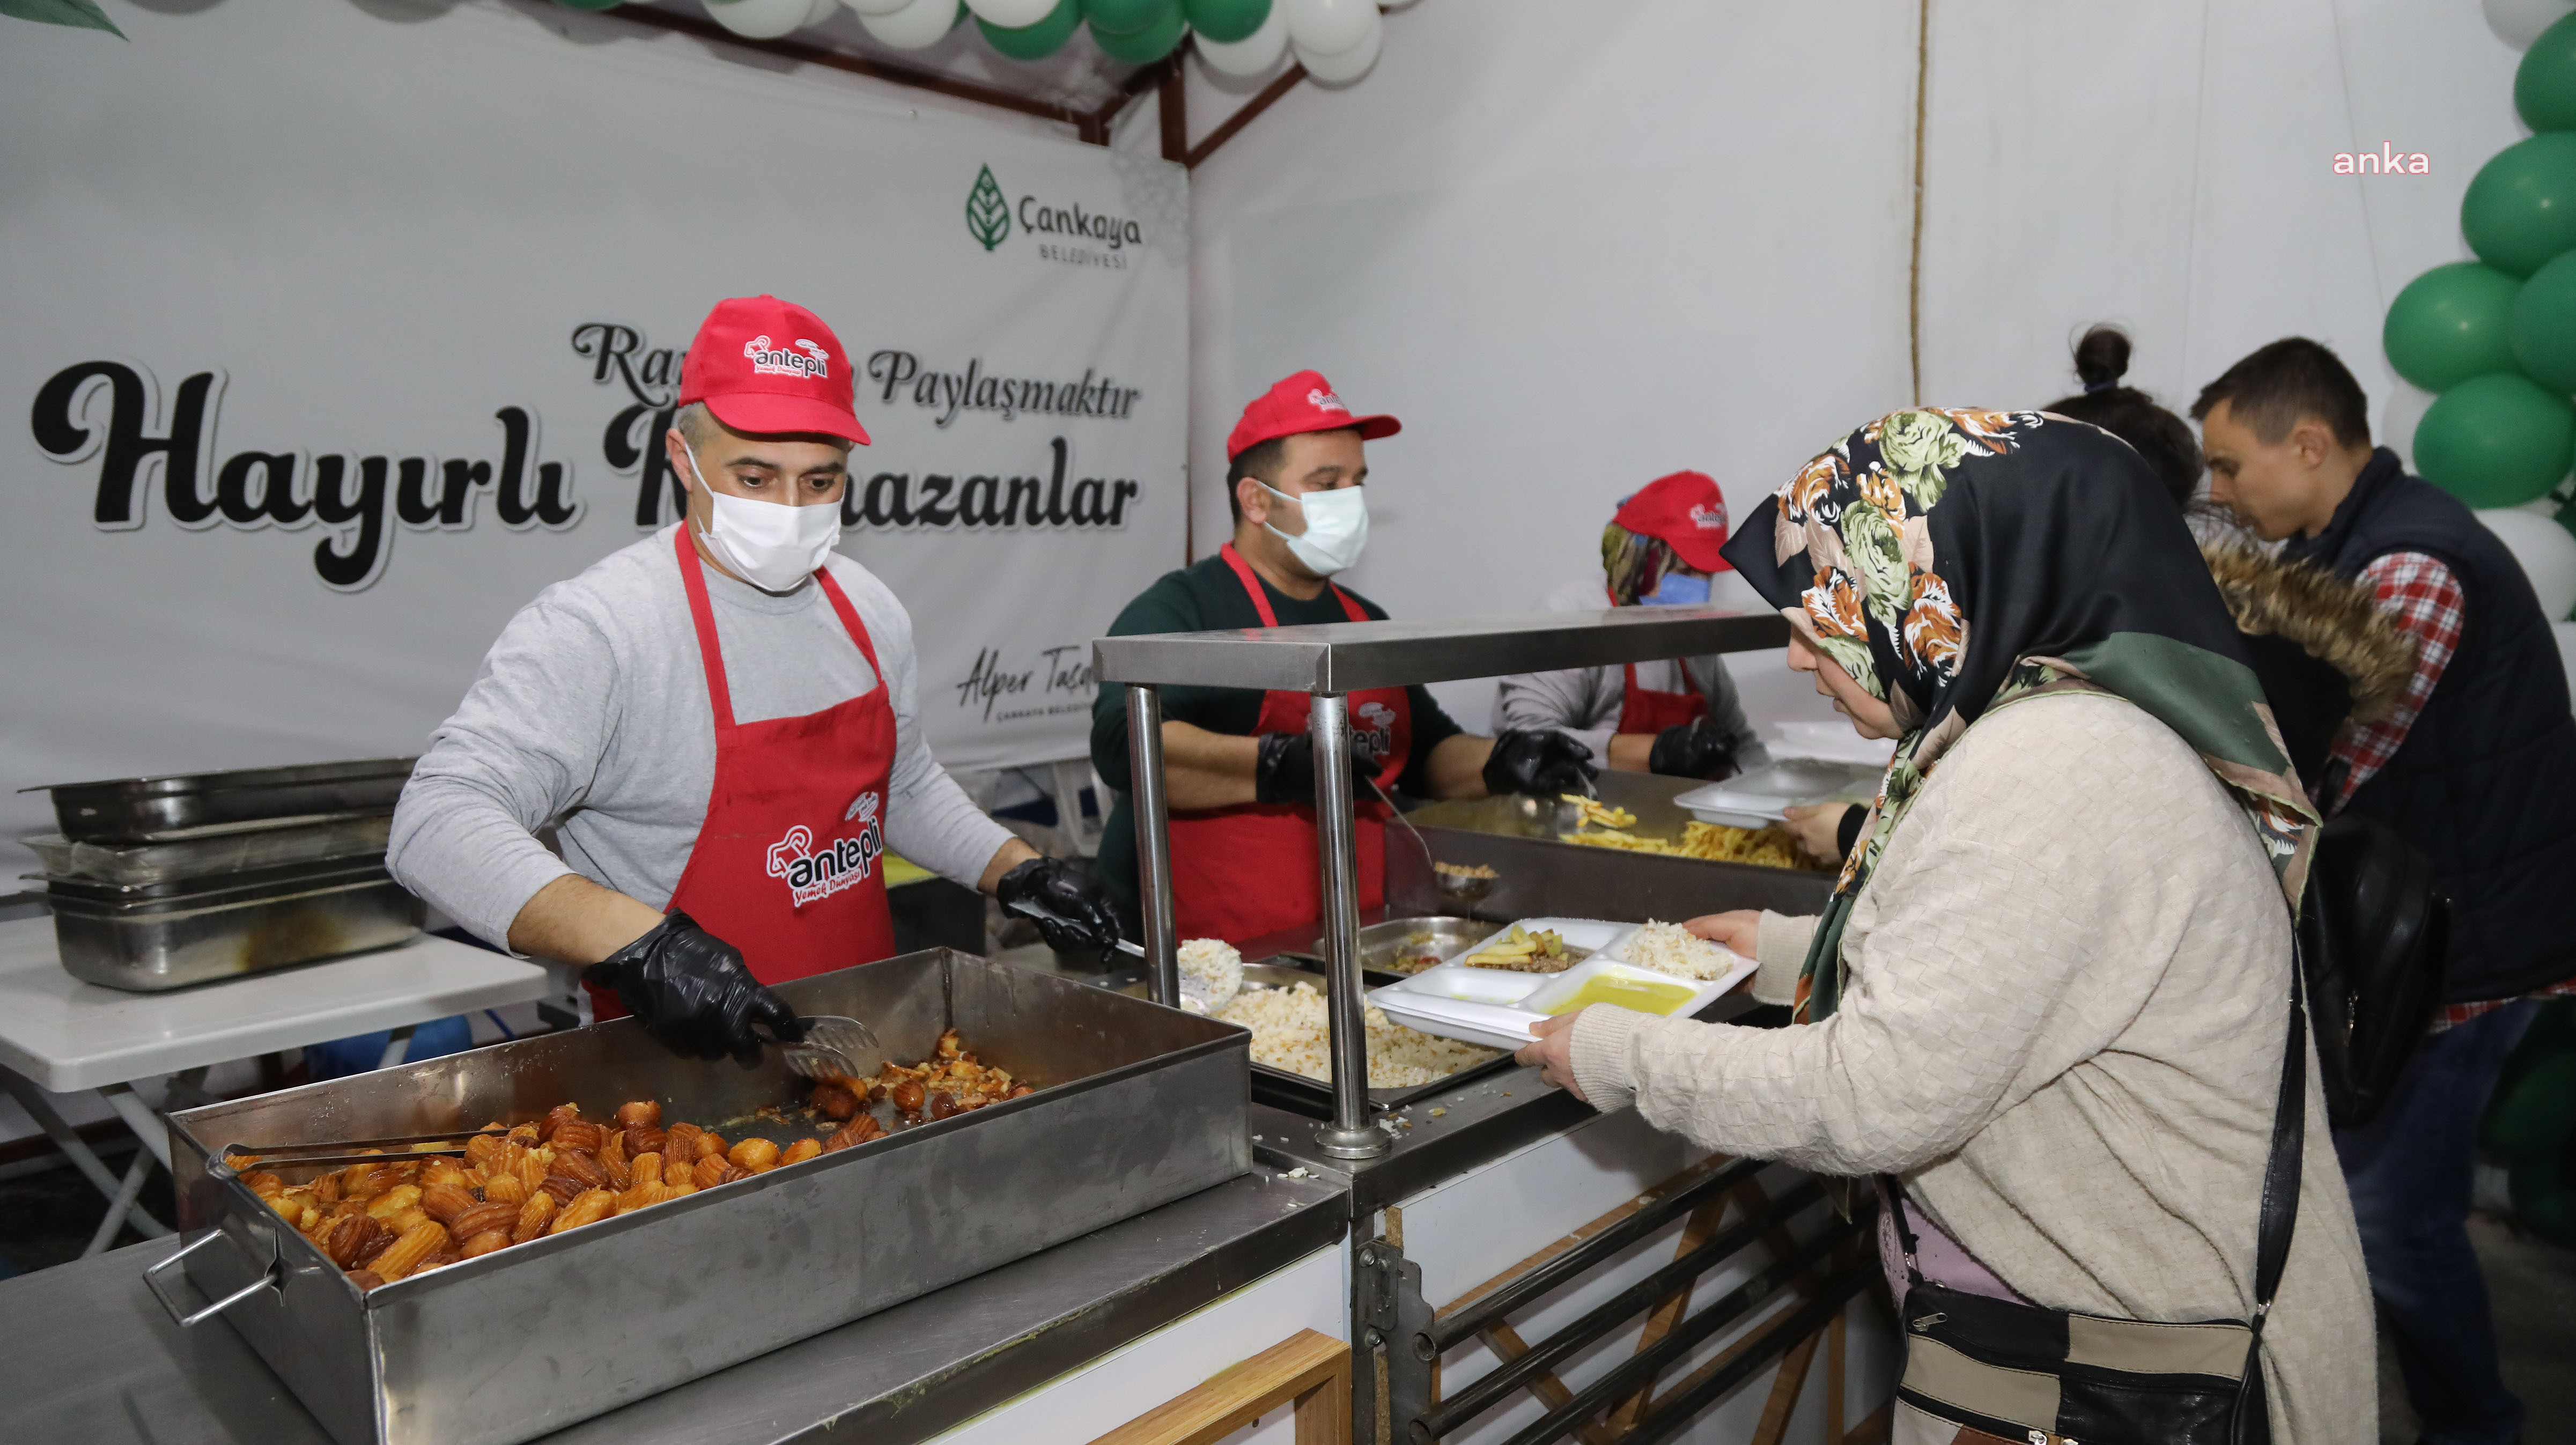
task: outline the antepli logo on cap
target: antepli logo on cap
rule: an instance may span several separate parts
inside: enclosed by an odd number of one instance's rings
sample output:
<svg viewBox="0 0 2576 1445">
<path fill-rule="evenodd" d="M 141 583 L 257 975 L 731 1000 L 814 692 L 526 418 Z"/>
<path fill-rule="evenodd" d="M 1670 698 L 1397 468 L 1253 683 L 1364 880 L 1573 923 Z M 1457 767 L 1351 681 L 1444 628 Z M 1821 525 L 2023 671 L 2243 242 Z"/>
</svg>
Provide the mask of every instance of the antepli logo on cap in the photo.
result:
<svg viewBox="0 0 2576 1445">
<path fill-rule="evenodd" d="M 829 352 L 810 339 L 799 338 L 793 344 L 794 349 L 772 349 L 772 339 L 764 333 L 745 344 L 744 355 L 751 362 L 754 375 L 795 376 L 805 378 L 829 378 Z"/>
<path fill-rule="evenodd" d="M 1348 414 L 1349 409 L 1335 393 L 1319 389 L 1310 389 L 1307 399 L 1309 405 L 1319 410 L 1330 410 Z"/>
<path fill-rule="evenodd" d="M 1710 506 L 1706 504 L 1694 504 L 1687 514 L 1694 526 L 1701 530 L 1723 532 L 1728 529 L 1728 519 L 1722 506 Z"/>
</svg>

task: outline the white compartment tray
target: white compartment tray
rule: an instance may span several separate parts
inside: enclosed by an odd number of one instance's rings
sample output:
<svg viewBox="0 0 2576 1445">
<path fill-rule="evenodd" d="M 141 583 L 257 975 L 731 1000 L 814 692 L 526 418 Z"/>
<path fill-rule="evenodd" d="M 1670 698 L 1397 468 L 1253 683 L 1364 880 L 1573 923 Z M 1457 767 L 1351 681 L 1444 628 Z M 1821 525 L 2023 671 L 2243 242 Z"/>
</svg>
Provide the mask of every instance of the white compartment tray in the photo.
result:
<svg viewBox="0 0 2576 1445">
<path fill-rule="evenodd" d="M 1580 989 L 1587 979 L 1604 972 L 1667 977 L 1618 958 L 1619 947 L 1637 932 L 1636 926 L 1584 919 L 1538 918 L 1519 921 L 1527 931 L 1554 930 L 1571 946 L 1592 949 L 1592 956 L 1560 972 L 1547 974 L 1469 967 L 1452 960 L 1369 993 L 1369 1002 L 1397 1022 L 1426 1033 L 1490 1047 L 1515 1050 L 1532 1041 L 1535 1026 L 1550 1015 L 1543 1006 L 1548 995 L 1561 996 Z M 1709 1005 L 1754 972 L 1754 960 L 1741 957 L 1737 967 L 1718 979 L 1698 986 L 1690 999 L 1673 1010 L 1674 1015 L 1691 1016 Z M 1507 928 L 1456 955 L 1470 956 L 1508 932 Z"/>
<path fill-rule="evenodd" d="M 1884 765 L 1790 757 L 1760 770 L 1680 793 L 1672 801 L 1700 821 L 1755 829 L 1784 820 L 1786 808 L 1836 800 L 1865 801 L 1874 793 Z"/>
</svg>

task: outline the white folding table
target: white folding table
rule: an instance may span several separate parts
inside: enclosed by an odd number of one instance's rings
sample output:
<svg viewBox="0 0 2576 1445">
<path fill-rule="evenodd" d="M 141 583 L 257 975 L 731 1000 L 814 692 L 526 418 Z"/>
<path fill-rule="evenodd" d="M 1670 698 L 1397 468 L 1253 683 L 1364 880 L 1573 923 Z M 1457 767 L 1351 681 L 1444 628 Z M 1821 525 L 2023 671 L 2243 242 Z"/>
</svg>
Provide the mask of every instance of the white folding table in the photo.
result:
<svg viewBox="0 0 2576 1445">
<path fill-rule="evenodd" d="M 543 966 L 426 934 L 398 948 L 160 993 L 127 992 L 79 982 L 61 967 L 50 916 L 0 921 L 0 1081 L 111 1204 L 85 1255 L 105 1248 L 128 1217 L 147 1238 L 170 1232 L 135 1202 L 153 1164 L 168 1165 L 167 1124 L 130 1089 L 136 1079 L 172 1074 L 193 1085 L 215 1064 L 547 997 L 558 991 Z M 133 1130 L 144 1144 L 121 1179 L 111 1173 L 45 1096 L 94 1090 Z"/>
</svg>

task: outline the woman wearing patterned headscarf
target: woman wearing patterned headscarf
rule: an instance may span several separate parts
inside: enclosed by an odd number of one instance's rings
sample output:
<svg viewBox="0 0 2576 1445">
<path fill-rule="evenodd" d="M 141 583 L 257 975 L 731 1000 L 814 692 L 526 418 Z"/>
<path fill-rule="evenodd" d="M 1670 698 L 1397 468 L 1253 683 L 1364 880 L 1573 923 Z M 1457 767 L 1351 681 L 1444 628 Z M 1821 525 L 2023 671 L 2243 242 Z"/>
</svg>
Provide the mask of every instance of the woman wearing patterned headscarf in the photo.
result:
<svg viewBox="0 0 2576 1445">
<path fill-rule="evenodd" d="M 1790 659 L 1867 735 L 1900 739 L 1880 792 L 1822 917 L 1720 913 L 1691 925 L 1759 959 L 1755 996 L 1793 1005 L 1798 1026 L 1767 1031 L 1593 1007 L 1552 1026 L 1523 1056 L 1604 1110 L 1628 1107 L 1712 1150 L 1784 1160 L 1830 1176 L 1892 1175 L 1903 1188 L 1927 1280 L 2047 1307 L 2154 1322 L 2248 1317 L 2257 1219 L 2289 1024 L 2292 914 L 2315 822 L 2222 601 L 2179 514 L 2134 450 L 2090 426 L 2037 413 L 1913 410 L 1881 418 L 1815 459 L 1747 521 L 1726 557 L 1793 625 Z M 2285 1275 L 2263 1339 L 2275 1440 L 2344 1442 L 2374 1434 L 2372 1319 L 2357 1240 L 2311 1065 L 2300 1208 Z"/>
</svg>

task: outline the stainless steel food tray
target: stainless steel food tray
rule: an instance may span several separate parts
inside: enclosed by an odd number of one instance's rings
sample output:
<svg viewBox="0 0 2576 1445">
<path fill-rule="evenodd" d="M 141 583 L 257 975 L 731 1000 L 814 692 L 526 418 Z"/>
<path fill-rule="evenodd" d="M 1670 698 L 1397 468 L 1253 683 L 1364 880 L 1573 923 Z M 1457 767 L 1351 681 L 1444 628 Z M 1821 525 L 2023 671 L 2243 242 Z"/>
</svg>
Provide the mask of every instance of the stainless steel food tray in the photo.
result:
<svg viewBox="0 0 2576 1445">
<path fill-rule="evenodd" d="M 181 840 L 150 843 L 77 842 L 63 835 L 38 835 L 20 840 L 40 858 L 47 872 L 118 884 L 140 886 L 235 872 L 382 854 L 389 840 L 390 813 L 355 814 L 302 825 L 235 830 Z"/>
<path fill-rule="evenodd" d="M 62 834 L 73 841 L 122 840 L 149 841 L 239 825 L 308 821 L 319 815 L 392 811 L 417 758 L 405 757 L 52 785 L 48 787 Z"/>
<path fill-rule="evenodd" d="M 1230 1026 L 943 948 L 802 980 L 778 989 L 798 1011 L 868 1018 L 897 1059 L 922 1058 L 951 1025 L 985 1058 L 1040 1086 L 1034 1094 L 359 1294 L 344 1275 L 207 1156 L 232 1142 L 382 1136 L 526 1118 L 567 1099 L 597 1118 L 627 1099 L 660 1098 L 668 1117 L 716 1125 L 803 1095 L 802 1083 L 771 1058 L 754 1070 L 675 1059 L 628 1019 L 172 1115 L 171 1133 L 183 1231 L 208 1239 L 184 1266 L 209 1301 L 251 1289 L 224 1314 L 341 1445 L 503 1445 L 526 1440 L 1220 1183 L 1249 1170 L 1247 1033 Z"/>
<path fill-rule="evenodd" d="M 1317 1119 L 1331 1118 L 1332 1097 L 1329 1083 L 1253 1061 L 1250 1065 L 1253 1096 L 1263 1103 Z M 1512 1054 L 1507 1053 L 1423 1085 L 1371 1088 L 1367 1091 L 1372 1114 L 1396 1111 L 1471 1081 L 1513 1066 Z M 1307 982 L 1322 993 L 1325 983 L 1324 965 L 1283 954 L 1278 959 L 1245 964 L 1244 975 L 1246 982 L 1279 985 Z M 1403 975 L 1366 969 L 1362 981 L 1371 988 L 1400 981 Z M 1479 938 L 1492 931 L 1490 926 L 1480 926 Z"/>
<path fill-rule="evenodd" d="M 382 876 L 387 872 L 382 853 L 223 873 L 138 883 L 116 882 L 53 872 L 20 876 L 43 881 L 49 899 L 105 907 L 152 902 L 175 906 L 206 906 L 239 902 L 355 880 L 363 876 Z"/>
<path fill-rule="evenodd" d="M 425 921 L 425 904 L 396 884 L 380 865 L 322 879 L 218 894 L 215 901 L 189 896 L 106 904 L 71 895 L 49 895 L 60 956 L 67 971 L 84 981 L 130 991 L 156 991 L 397 945 L 416 935 Z"/>
</svg>

